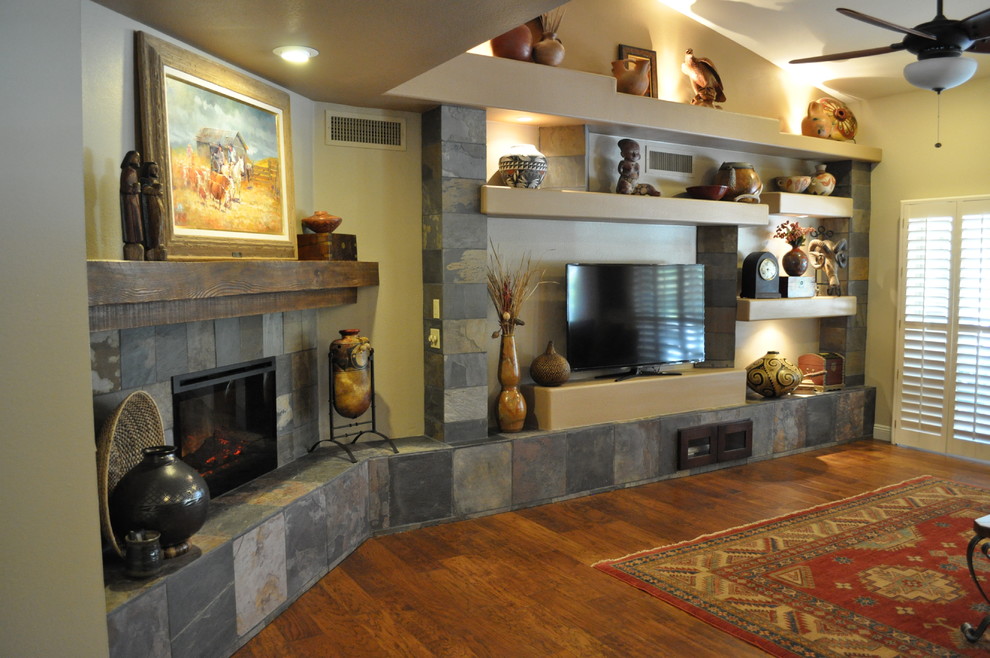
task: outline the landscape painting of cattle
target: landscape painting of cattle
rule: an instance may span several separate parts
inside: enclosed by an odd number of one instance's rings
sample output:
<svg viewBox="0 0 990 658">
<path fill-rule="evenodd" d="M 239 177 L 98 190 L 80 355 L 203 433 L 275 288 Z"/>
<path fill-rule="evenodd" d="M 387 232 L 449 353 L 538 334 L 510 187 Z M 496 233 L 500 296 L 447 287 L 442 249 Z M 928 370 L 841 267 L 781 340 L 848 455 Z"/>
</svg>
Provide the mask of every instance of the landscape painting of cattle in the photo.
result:
<svg viewBox="0 0 990 658">
<path fill-rule="evenodd" d="M 277 111 L 221 93 L 195 83 L 177 71 L 166 76 L 166 95 L 173 218 L 176 234 L 220 231 L 251 235 L 281 235 L 284 226 L 283 205 L 281 195 L 281 164 Z"/>
<path fill-rule="evenodd" d="M 248 258 L 295 259 L 297 222 L 294 216 L 289 94 L 218 62 L 142 32 L 135 32 L 135 42 L 141 159 L 159 164 L 165 214 L 162 239 L 169 260 L 232 259 Z"/>
</svg>

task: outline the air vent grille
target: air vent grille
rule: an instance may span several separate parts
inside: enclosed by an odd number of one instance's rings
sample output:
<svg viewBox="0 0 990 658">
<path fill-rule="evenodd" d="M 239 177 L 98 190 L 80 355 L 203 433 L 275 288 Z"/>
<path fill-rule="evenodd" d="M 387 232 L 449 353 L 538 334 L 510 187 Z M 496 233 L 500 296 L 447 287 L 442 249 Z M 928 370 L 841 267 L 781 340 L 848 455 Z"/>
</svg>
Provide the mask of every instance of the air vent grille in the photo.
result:
<svg viewBox="0 0 990 658">
<path fill-rule="evenodd" d="M 654 150 L 648 150 L 647 156 L 647 170 L 652 171 L 689 175 L 693 174 L 693 156 L 691 155 Z"/>
<path fill-rule="evenodd" d="M 326 117 L 326 144 L 392 150 L 405 150 L 406 124 L 403 118 L 381 118 L 327 111 Z"/>
</svg>

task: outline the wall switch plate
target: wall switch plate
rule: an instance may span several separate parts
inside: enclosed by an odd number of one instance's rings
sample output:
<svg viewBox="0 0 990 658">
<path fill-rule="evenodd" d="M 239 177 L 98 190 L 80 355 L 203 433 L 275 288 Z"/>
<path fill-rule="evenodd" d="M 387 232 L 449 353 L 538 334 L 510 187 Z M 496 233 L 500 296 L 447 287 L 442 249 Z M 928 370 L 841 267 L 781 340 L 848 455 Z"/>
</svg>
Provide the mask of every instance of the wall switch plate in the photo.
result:
<svg viewBox="0 0 990 658">
<path fill-rule="evenodd" d="M 432 299 L 433 317 L 435 319 L 440 319 L 440 299 Z"/>
<path fill-rule="evenodd" d="M 436 328 L 430 328 L 429 332 L 428 341 L 429 347 L 439 349 L 440 347 L 440 329 Z"/>
</svg>

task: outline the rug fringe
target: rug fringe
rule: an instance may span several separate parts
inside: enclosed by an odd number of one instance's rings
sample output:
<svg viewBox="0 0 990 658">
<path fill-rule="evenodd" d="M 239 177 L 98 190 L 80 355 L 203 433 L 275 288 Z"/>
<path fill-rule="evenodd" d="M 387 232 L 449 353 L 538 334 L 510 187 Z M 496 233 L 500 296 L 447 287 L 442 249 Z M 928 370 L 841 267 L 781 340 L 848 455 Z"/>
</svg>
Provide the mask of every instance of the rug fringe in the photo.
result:
<svg viewBox="0 0 990 658">
<path fill-rule="evenodd" d="M 759 525 L 777 522 L 798 515 L 814 511 L 819 509 L 844 503 L 883 492 L 887 490 L 922 481 L 938 479 L 931 475 L 920 475 L 895 484 L 885 485 L 873 490 L 854 495 L 849 497 L 817 505 L 777 516 L 748 523 L 711 533 L 700 535 L 692 539 L 676 542 L 634 552 L 621 557 L 603 559 L 591 564 L 593 568 L 603 565 L 608 565 L 634 558 L 662 549 L 666 549 L 710 539 L 715 537 Z"/>
</svg>

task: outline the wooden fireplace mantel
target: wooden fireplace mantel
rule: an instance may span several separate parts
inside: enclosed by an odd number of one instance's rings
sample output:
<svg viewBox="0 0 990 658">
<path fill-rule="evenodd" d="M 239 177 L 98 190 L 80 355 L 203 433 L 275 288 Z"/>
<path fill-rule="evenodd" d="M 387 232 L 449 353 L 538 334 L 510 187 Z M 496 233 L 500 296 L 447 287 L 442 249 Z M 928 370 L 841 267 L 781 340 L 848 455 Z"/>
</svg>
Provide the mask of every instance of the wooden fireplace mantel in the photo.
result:
<svg viewBox="0 0 990 658">
<path fill-rule="evenodd" d="M 379 285 L 378 263 L 357 261 L 286 261 L 270 260 L 187 262 L 108 261 L 95 260 L 87 262 L 90 330 L 99 331 L 243 316 L 350 304 L 357 302 L 357 287 Z"/>
</svg>

